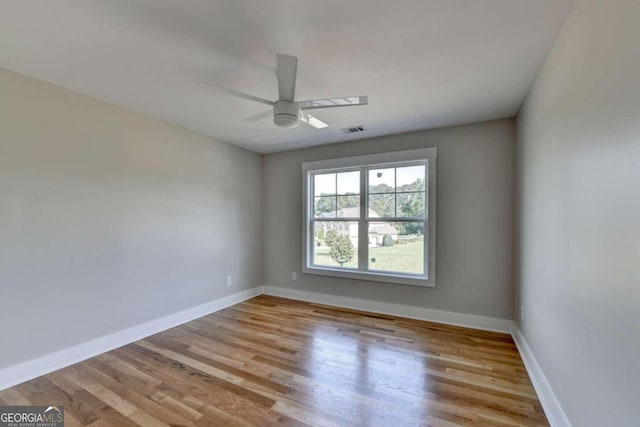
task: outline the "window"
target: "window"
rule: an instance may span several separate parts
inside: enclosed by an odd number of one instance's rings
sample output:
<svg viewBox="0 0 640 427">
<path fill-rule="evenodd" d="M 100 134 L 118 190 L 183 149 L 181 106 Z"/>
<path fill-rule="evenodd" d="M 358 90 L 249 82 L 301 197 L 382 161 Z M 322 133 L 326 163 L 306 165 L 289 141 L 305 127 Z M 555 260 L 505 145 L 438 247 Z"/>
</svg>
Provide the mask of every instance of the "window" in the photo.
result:
<svg viewBox="0 0 640 427">
<path fill-rule="evenodd" d="M 435 282 L 435 172 L 436 148 L 423 149 L 313 162 L 303 163 L 303 272 L 307 273 L 433 287 Z"/>
</svg>

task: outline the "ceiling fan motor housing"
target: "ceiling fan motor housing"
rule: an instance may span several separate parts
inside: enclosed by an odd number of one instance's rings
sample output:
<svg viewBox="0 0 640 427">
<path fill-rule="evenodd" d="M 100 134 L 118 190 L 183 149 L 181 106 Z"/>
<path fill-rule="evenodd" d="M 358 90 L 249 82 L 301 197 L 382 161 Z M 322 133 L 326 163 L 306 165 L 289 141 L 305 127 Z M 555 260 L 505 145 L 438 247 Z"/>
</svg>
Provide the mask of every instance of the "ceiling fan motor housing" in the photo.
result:
<svg viewBox="0 0 640 427">
<path fill-rule="evenodd" d="M 284 128 L 292 128 L 298 126 L 299 120 L 300 110 L 297 104 L 293 102 L 285 101 L 279 101 L 274 104 L 273 110 L 274 111 L 273 120 L 275 125 Z"/>
</svg>

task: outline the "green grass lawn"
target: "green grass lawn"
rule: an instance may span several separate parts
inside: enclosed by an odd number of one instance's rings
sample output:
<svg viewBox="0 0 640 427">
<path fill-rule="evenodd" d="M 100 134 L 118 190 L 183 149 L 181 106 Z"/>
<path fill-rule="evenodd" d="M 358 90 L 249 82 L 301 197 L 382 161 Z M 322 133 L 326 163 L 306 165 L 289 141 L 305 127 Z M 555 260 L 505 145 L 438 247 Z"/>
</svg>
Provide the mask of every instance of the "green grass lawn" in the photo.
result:
<svg viewBox="0 0 640 427">
<path fill-rule="evenodd" d="M 389 271 L 418 274 L 424 273 L 423 266 L 424 243 L 421 241 L 408 243 L 398 244 L 388 247 L 369 247 L 369 270 Z M 329 254 L 329 248 L 326 246 L 315 247 L 315 265 L 324 266 L 339 266 L 339 264 L 332 260 Z M 354 257 L 343 267 L 357 268 L 357 251 L 354 251 Z M 375 263 L 371 260 L 375 257 Z"/>
</svg>

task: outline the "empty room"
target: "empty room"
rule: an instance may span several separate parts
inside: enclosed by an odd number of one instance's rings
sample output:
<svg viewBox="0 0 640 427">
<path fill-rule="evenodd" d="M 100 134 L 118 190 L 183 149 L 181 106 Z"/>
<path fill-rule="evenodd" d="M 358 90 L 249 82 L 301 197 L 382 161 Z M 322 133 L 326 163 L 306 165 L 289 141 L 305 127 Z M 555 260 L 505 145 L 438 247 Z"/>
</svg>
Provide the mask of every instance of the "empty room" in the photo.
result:
<svg viewBox="0 0 640 427">
<path fill-rule="evenodd" d="M 640 427 L 640 2 L 636 0 L 54 0 L 0 1 L 0 427 L 216 426 L 437 427 L 471 426 Z"/>
</svg>

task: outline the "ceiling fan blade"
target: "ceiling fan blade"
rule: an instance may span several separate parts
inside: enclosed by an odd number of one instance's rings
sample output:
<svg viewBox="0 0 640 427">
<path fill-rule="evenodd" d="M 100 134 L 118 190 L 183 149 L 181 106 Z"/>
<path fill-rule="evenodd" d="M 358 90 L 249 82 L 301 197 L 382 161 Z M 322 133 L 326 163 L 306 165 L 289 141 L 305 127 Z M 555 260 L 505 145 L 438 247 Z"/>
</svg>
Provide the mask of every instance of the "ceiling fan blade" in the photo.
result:
<svg viewBox="0 0 640 427">
<path fill-rule="evenodd" d="M 214 88 L 218 90 L 222 91 L 234 96 L 242 98 L 248 100 L 272 106 L 276 103 L 262 98 L 247 94 L 223 87 L 212 83 L 203 81 L 199 81 L 200 85 L 207 87 Z"/>
<path fill-rule="evenodd" d="M 249 117 L 245 119 L 245 121 L 252 122 L 254 122 L 273 115 L 273 110 L 269 110 L 264 112 L 263 112 Z"/>
<path fill-rule="evenodd" d="M 279 96 L 279 100 L 293 102 L 295 95 L 296 78 L 297 72 L 297 64 L 298 60 L 297 57 L 278 53 L 277 56 L 277 67 L 276 74 L 278 82 Z"/>
<path fill-rule="evenodd" d="M 301 110 L 300 115 L 300 121 L 301 121 L 317 129 L 320 129 L 328 127 L 328 124 L 325 123 L 319 119 L 312 115 Z"/>
<path fill-rule="evenodd" d="M 332 98 L 324 99 L 319 99 L 303 101 L 297 102 L 299 107 L 304 110 L 325 108 L 342 107 L 355 106 L 368 105 L 368 96 L 355 96 L 353 97 Z"/>
</svg>

